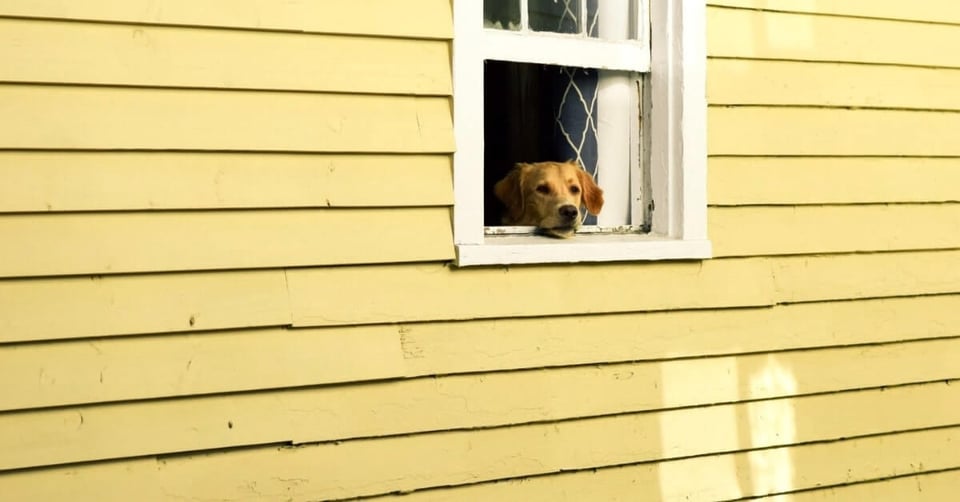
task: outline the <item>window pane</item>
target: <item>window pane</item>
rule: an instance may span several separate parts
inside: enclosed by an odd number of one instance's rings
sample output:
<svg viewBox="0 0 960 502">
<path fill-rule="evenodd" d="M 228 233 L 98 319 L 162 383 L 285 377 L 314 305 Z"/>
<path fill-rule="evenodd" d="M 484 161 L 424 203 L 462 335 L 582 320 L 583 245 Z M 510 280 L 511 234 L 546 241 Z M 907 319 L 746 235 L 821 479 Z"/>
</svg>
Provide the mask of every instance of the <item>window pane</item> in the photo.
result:
<svg viewBox="0 0 960 502">
<path fill-rule="evenodd" d="M 587 0 L 588 24 L 588 36 L 612 40 L 624 40 L 639 39 L 638 34 L 635 26 L 638 12 L 638 0 L 591 0 Z"/>
<path fill-rule="evenodd" d="M 484 0 L 484 27 L 489 28 L 515 30 L 519 30 L 521 21 L 519 0 Z"/>
<path fill-rule="evenodd" d="M 581 33 L 581 0 L 529 0 L 529 18 L 530 28 L 535 31 L 542 31 L 562 33 Z"/>
<path fill-rule="evenodd" d="M 586 4 L 587 12 L 587 27 L 586 32 L 589 37 L 599 37 L 600 32 L 599 19 L 600 10 L 599 9 L 598 0 L 587 0 Z"/>
</svg>

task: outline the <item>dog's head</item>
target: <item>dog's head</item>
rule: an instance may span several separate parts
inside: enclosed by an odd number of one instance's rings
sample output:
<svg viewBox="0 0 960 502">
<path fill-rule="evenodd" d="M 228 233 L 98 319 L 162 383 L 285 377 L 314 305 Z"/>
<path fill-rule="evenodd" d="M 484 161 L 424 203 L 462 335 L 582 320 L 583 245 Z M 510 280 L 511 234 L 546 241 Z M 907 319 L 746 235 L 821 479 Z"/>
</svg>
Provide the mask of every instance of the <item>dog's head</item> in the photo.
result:
<svg viewBox="0 0 960 502">
<path fill-rule="evenodd" d="M 603 193 L 589 174 L 573 161 L 561 162 L 518 163 L 509 174 L 494 186 L 495 196 L 506 206 L 506 212 L 503 216 L 503 223 L 509 225 L 533 225 L 546 235 L 562 238 L 571 237 L 580 225 L 581 219 L 580 206 L 584 205 L 591 214 L 599 214 L 603 205 Z"/>
</svg>

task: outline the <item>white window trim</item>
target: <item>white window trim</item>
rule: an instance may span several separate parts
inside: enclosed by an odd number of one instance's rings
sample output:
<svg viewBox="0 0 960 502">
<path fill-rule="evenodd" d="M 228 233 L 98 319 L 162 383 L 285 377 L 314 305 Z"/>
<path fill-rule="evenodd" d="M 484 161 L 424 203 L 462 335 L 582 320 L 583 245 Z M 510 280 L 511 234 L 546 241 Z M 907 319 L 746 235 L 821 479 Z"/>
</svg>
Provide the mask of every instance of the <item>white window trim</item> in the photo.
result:
<svg viewBox="0 0 960 502">
<path fill-rule="evenodd" d="M 706 159 L 706 103 L 705 90 L 706 40 L 705 3 L 686 0 L 651 0 L 650 107 L 644 118 L 650 137 L 651 195 L 655 205 L 649 234 L 627 234 L 577 235 L 570 239 L 559 240 L 538 236 L 485 236 L 483 222 L 483 68 L 484 48 L 476 41 L 483 40 L 482 2 L 478 0 L 454 0 L 455 41 L 453 55 L 455 152 L 454 157 L 454 234 L 458 266 L 507 264 L 588 262 L 711 258 L 712 248 L 707 236 Z"/>
</svg>

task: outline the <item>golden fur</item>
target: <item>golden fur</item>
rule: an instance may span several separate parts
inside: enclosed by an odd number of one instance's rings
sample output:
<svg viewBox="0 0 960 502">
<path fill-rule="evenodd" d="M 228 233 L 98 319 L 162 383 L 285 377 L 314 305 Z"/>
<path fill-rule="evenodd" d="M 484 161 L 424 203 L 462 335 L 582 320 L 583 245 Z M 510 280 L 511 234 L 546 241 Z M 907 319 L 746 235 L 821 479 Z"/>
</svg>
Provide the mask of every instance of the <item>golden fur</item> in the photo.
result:
<svg viewBox="0 0 960 502">
<path fill-rule="evenodd" d="M 495 185 L 494 193 L 506 208 L 501 222 L 506 225 L 535 225 L 540 232 L 553 237 L 566 238 L 572 236 L 579 227 L 582 219 L 580 209 L 583 204 L 591 214 L 598 215 L 603 205 L 602 190 L 597 186 L 592 177 L 573 161 L 561 162 L 518 163 L 510 173 Z"/>
</svg>

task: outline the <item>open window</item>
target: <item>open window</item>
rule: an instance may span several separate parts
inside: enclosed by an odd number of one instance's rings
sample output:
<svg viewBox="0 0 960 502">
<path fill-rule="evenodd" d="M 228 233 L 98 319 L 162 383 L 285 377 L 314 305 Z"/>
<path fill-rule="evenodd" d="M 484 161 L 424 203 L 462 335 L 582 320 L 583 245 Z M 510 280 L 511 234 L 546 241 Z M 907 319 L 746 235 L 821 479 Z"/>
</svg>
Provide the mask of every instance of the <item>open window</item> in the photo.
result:
<svg viewBox="0 0 960 502">
<path fill-rule="evenodd" d="M 705 42 L 704 5 L 674 0 L 454 0 L 454 114 L 457 149 L 454 159 L 455 199 L 454 227 L 459 265 L 665 259 L 696 259 L 710 257 L 710 244 L 706 238 L 704 48 Z M 577 160 L 603 189 L 606 202 L 599 216 L 586 218 L 575 239 L 556 240 L 533 235 L 533 228 L 500 226 L 500 206 L 491 189 L 517 162 L 562 161 Z"/>
</svg>

